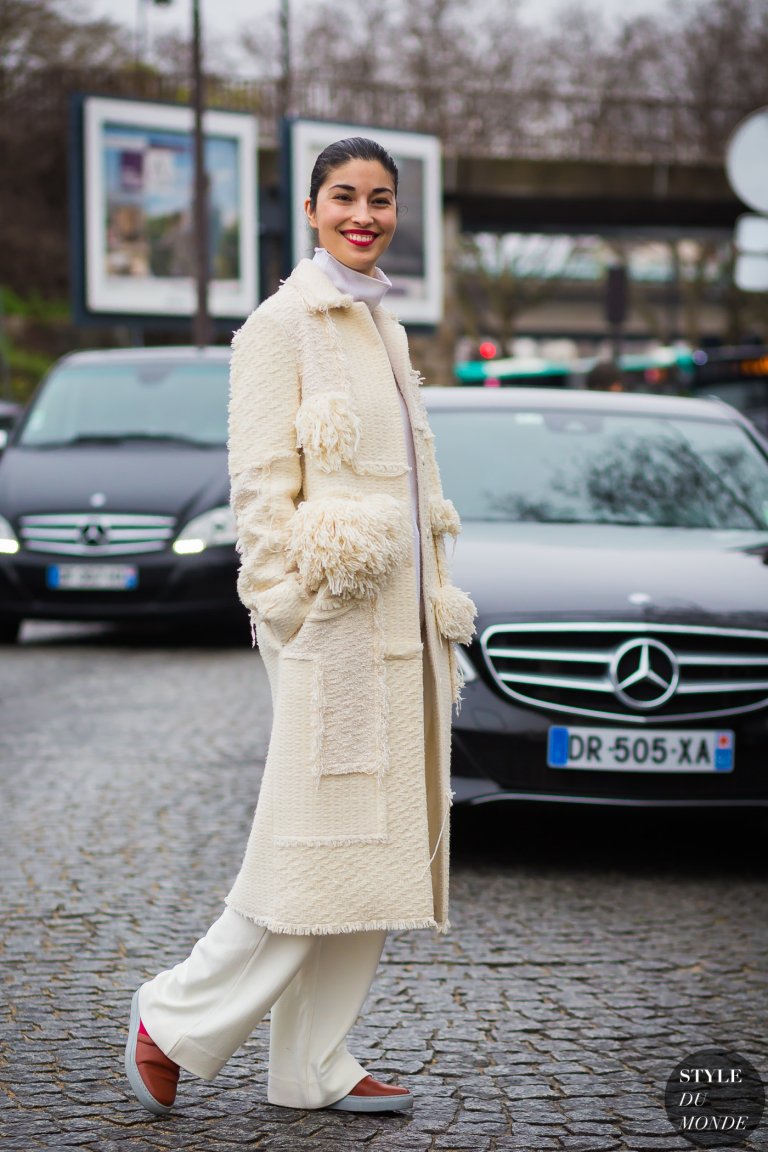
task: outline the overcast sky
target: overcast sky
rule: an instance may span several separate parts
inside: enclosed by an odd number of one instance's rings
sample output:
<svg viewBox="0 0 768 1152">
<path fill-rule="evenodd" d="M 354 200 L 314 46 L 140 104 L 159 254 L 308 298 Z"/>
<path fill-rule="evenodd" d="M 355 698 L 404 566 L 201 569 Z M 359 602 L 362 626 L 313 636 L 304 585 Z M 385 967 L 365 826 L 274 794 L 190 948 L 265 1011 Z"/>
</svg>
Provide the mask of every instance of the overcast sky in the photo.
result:
<svg viewBox="0 0 768 1152">
<path fill-rule="evenodd" d="M 158 7 L 150 0 L 79 0 L 79 8 L 85 13 L 94 17 L 107 17 L 119 21 L 135 31 L 139 19 L 145 21 L 150 38 L 169 30 L 188 30 L 191 20 L 191 0 L 173 0 L 168 7 Z M 278 23 L 279 0 L 201 0 L 203 29 L 228 38 L 241 26 L 266 21 L 271 25 Z M 671 0 L 589 0 L 591 7 L 611 16 L 632 16 L 652 13 L 669 7 Z M 565 0 L 522 0 L 521 11 L 527 22 L 540 24 L 552 18 L 553 13 L 564 5 Z M 308 0 L 291 0 L 291 10 L 295 15 Z M 355 7 L 353 2 L 349 4 L 349 16 L 354 19 Z M 466 0 L 471 7 L 472 0 Z"/>
</svg>

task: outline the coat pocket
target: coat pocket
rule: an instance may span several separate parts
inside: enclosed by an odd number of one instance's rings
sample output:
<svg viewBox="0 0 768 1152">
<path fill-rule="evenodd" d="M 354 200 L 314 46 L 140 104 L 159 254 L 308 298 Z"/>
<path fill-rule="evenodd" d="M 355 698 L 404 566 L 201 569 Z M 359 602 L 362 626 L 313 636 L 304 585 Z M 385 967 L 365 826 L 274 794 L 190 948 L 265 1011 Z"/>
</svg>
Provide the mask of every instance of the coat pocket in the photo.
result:
<svg viewBox="0 0 768 1152">
<path fill-rule="evenodd" d="M 274 833 L 277 844 L 336 845 L 385 842 L 387 830 L 384 775 L 388 764 L 388 705 L 386 676 L 372 603 L 358 603 L 346 611 L 324 617 L 310 614 L 297 636 L 282 652 L 273 737 L 275 800 Z"/>
</svg>

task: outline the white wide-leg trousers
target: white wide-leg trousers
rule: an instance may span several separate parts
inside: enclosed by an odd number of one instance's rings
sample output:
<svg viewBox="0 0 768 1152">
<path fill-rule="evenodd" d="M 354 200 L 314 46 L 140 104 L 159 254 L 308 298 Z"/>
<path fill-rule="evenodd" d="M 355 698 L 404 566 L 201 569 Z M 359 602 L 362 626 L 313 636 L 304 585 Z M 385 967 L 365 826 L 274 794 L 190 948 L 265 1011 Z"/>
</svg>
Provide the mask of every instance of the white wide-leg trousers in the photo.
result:
<svg viewBox="0 0 768 1152">
<path fill-rule="evenodd" d="M 268 1102 L 294 1108 L 322 1108 L 344 1096 L 368 1073 L 346 1049 L 346 1036 L 359 1014 L 376 973 L 386 933 L 378 931 L 333 935 L 292 935 L 272 933 L 227 908 L 185 960 L 142 986 L 139 995 L 140 1016 L 151 1038 L 168 1057 L 193 1074 L 211 1080 L 271 1008 Z"/>
</svg>

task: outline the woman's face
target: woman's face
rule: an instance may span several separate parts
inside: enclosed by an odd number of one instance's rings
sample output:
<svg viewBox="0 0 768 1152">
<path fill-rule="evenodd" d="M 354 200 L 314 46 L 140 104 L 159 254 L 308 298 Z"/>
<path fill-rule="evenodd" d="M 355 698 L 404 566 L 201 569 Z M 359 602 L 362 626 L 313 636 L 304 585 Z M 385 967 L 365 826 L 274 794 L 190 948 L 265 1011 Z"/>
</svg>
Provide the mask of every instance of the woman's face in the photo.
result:
<svg viewBox="0 0 768 1152">
<path fill-rule="evenodd" d="M 310 224 L 318 232 L 317 243 L 340 262 L 361 273 L 372 275 L 378 260 L 387 249 L 395 232 L 397 217 L 396 198 L 393 178 L 378 161 L 352 159 L 332 170 L 318 192 L 316 206 L 313 212 L 309 200 L 305 201 L 305 211 Z"/>
</svg>

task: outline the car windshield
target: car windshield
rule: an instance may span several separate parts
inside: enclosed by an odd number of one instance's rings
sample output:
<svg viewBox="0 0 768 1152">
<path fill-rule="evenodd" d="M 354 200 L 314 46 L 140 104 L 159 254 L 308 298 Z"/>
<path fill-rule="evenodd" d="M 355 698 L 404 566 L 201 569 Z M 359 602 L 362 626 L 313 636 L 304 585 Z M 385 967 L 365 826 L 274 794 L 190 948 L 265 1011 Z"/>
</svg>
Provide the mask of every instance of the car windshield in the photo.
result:
<svg viewBox="0 0 768 1152">
<path fill-rule="evenodd" d="M 768 461 L 741 426 L 721 420 L 554 410 L 455 410 L 433 410 L 429 418 L 435 433 L 444 488 L 465 521 L 506 521 L 552 523 L 601 523 L 684 528 L 765 530 L 768 525 Z"/>
<path fill-rule="evenodd" d="M 87 442 L 104 443 L 137 440 L 191 443 L 205 447 L 226 444 L 228 368 L 226 360 L 199 363 L 158 361 L 63 365 L 52 373 L 35 402 L 22 430 L 19 443 L 29 447 L 47 447 Z"/>
</svg>

